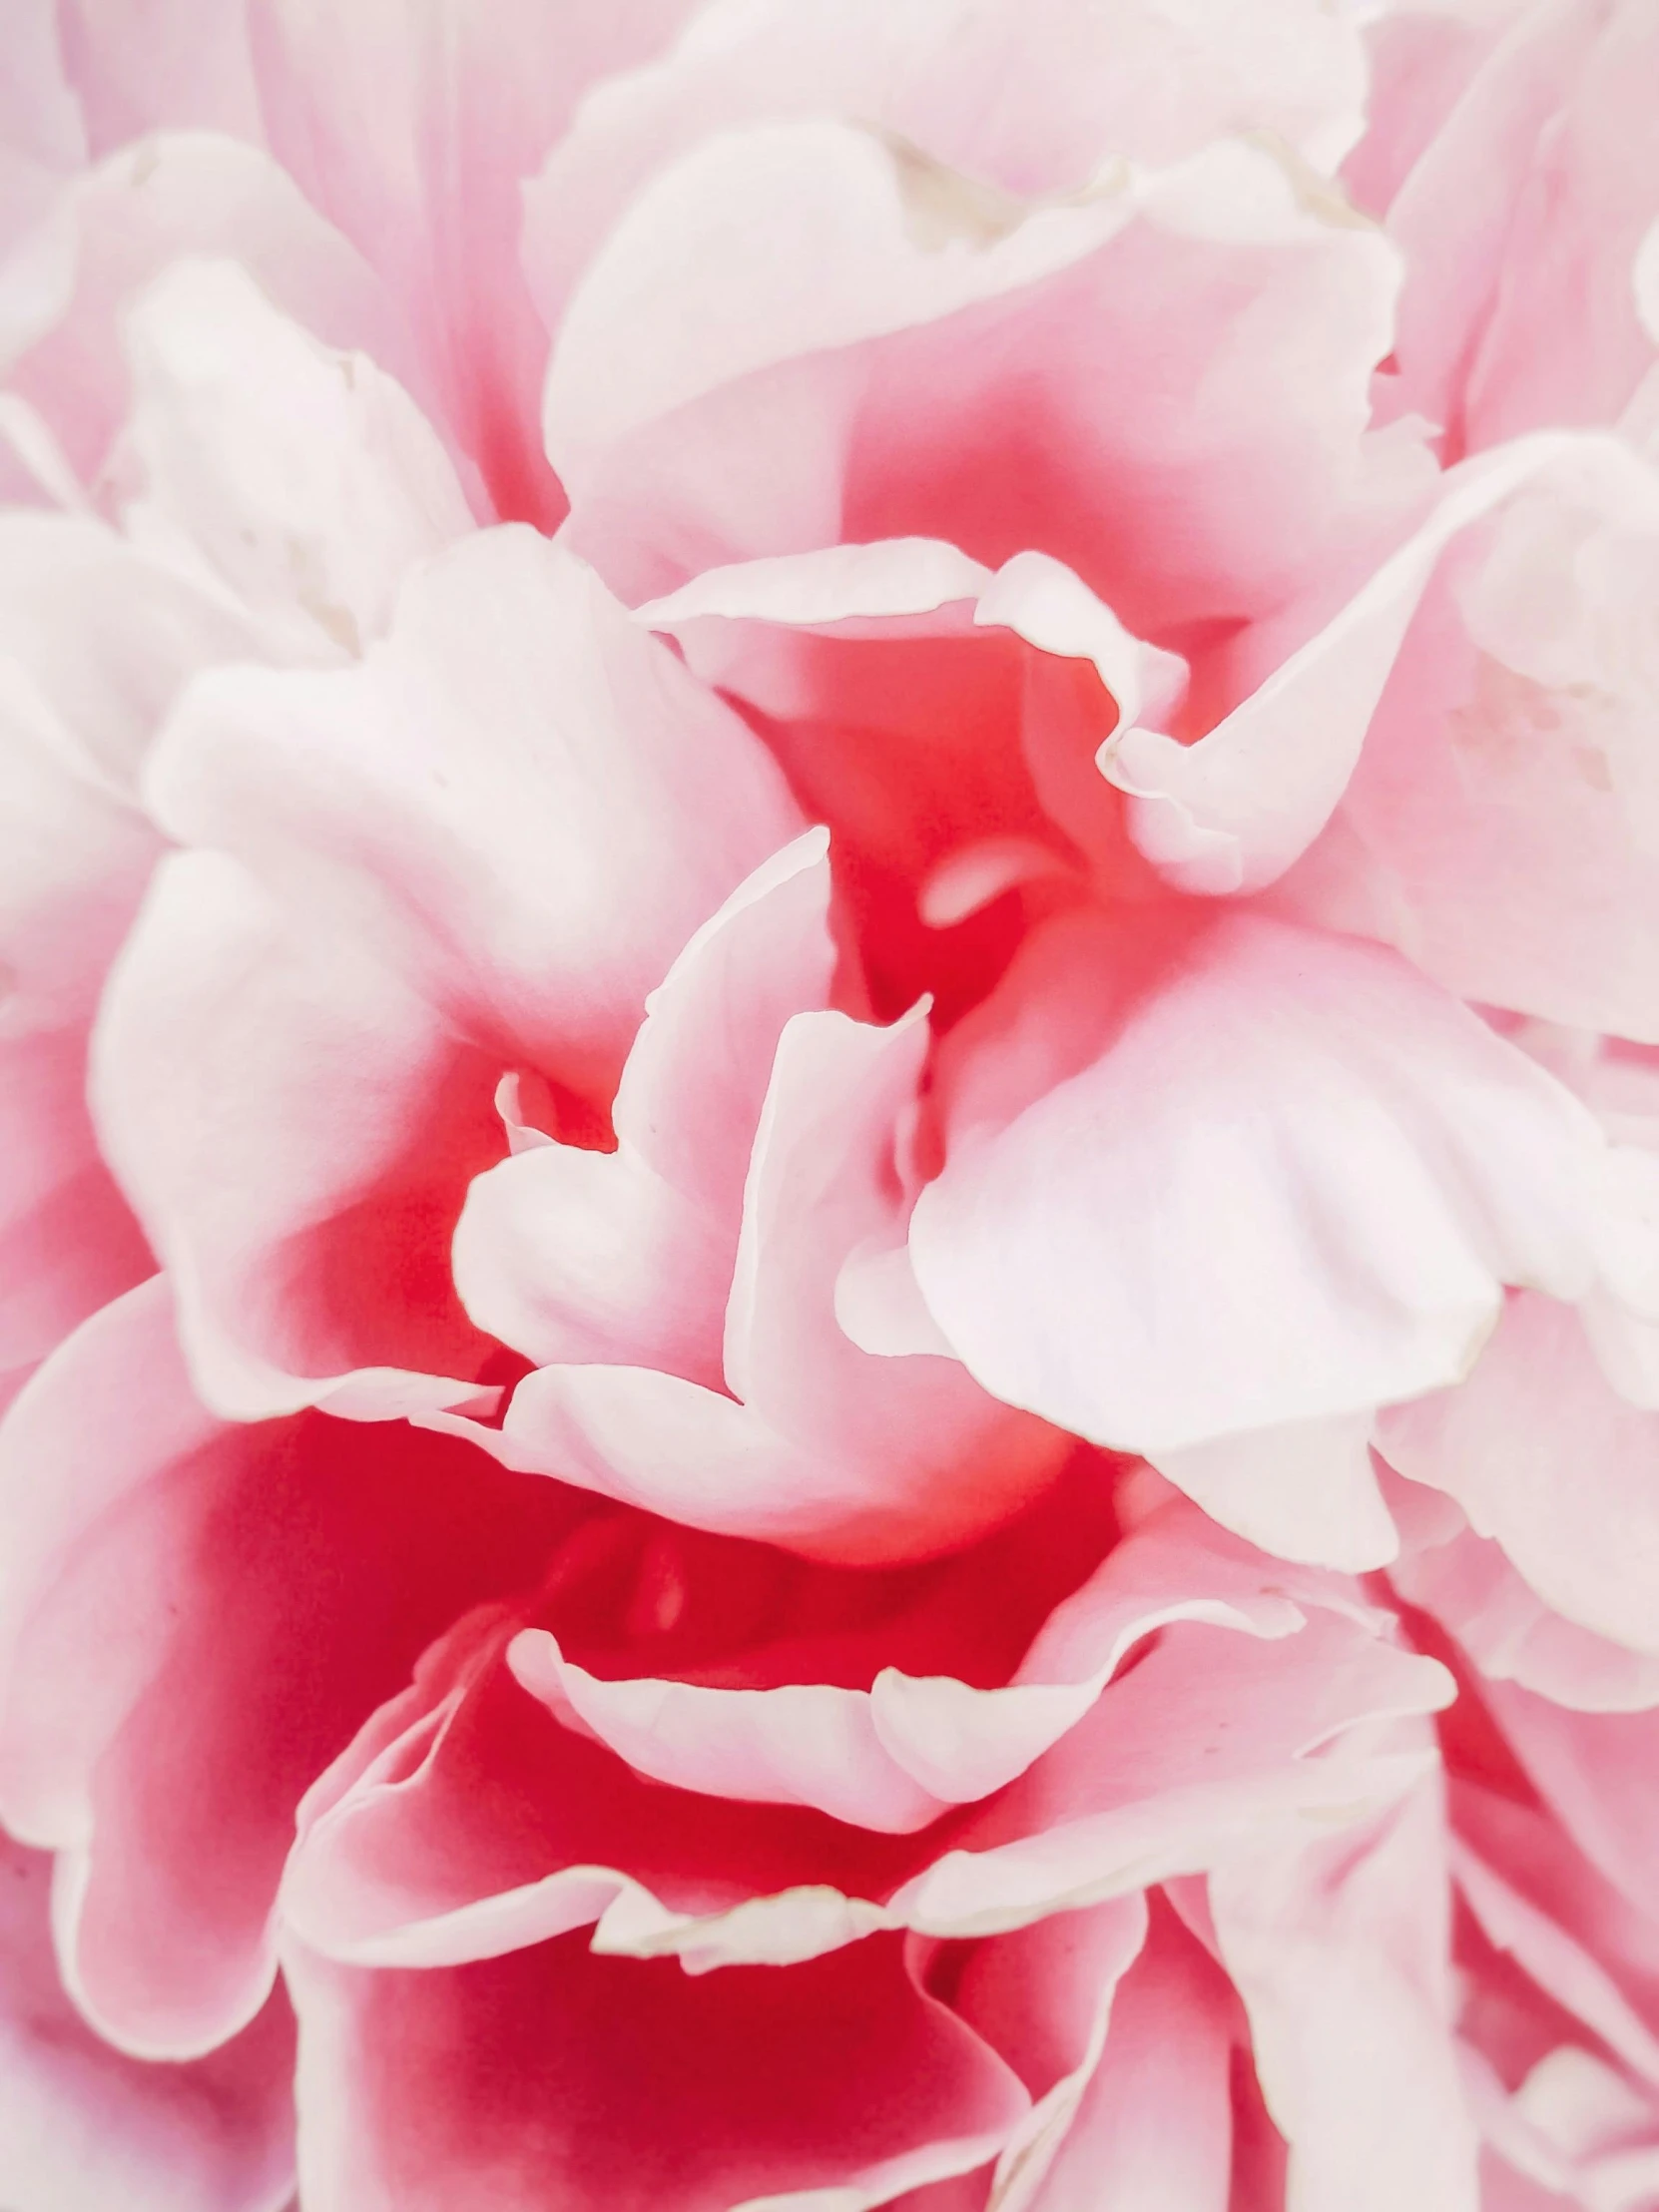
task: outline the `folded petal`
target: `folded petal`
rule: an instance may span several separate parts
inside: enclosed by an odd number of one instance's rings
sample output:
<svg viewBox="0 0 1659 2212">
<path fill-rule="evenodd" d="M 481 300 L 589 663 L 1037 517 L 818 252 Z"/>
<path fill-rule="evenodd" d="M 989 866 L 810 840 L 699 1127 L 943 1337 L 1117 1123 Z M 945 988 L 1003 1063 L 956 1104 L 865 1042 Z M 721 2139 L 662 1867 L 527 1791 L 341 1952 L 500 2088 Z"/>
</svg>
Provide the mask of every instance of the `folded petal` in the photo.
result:
<svg viewBox="0 0 1659 2212">
<path fill-rule="evenodd" d="M 1190 1510 L 1167 1510 L 1114 1548 L 1100 1568 L 1049 1617 L 1007 1687 L 975 1686 L 942 1673 L 923 1677 L 886 1663 L 866 1689 L 806 1680 L 768 1688 L 721 1687 L 635 1675 L 603 1680 L 571 1661 L 547 1629 L 525 1630 L 508 1649 L 516 1679 L 561 1717 L 574 1720 L 639 1771 L 657 1780 L 737 1801 L 812 1805 L 836 1819 L 895 1834 L 921 1829 L 951 1805 L 986 1797 L 1029 1767 L 1095 1705 L 1132 1650 L 1176 1621 L 1203 1621 L 1268 1638 L 1292 1634 L 1306 1616 L 1275 1587 L 1275 1566 L 1237 1546 L 1216 1545 Z"/>
<path fill-rule="evenodd" d="M 609 1155 L 551 1143 L 524 1150 L 473 1182 L 456 1232 L 454 1264 L 459 1293 L 477 1324 L 542 1366 L 581 1360 L 650 1365 L 719 1385 L 725 1309 L 738 1247 L 745 1177 L 780 1034 L 793 1013 L 826 1003 L 834 953 L 829 930 L 830 873 L 825 832 L 815 830 L 763 865 L 695 936 L 652 995 L 611 1107 L 619 1149 Z"/>
<path fill-rule="evenodd" d="M 1659 1742 L 1659 1715 L 1653 1711 L 1573 1712 L 1514 1684 L 1490 1683 L 1485 1694 L 1506 1741 L 1556 1821 L 1596 1869 L 1651 1920 L 1659 1903 L 1651 1845 L 1659 1788 L 1655 1747 Z"/>
<path fill-rule="evenodd" d="M 496 1447 L 513 1465 L 538 1466 L 691 1525 L 780 1542 L 816 1557 L 866 1563 L 926 1555 L 972 1539 L 1014 1512 L 1054 1476 L 1071 1446 L 1056 1432 L 989 1400 L 953 1360 L 926 1353 L 887 1359 L 861 1352 L 837 1325 L 834 1283 L 848 1252 L 869 1241 L 894 1242 L 903 1199 L 892 1163 L 895 1122 L 913 1094 L 927 1037 L 915 1018 L 884 1029 L 828 1011 L 794 1015 L 781 1038 L 749 1174 L 725 1339 L 725 1379 L 735 1397 L 648 1368 L 542 1368 L 517 1386 Z"/>
<path fill-rule="evenodd" d="M 1102 750 L 1104 772 L 1132 798 L 1131 829 L 1142 851 L 1185 891 L 1216 894 L 1257 890 L 1272 882 L 1312 844 L 1343 797 L 1413 614 L 1445 545 L 1529 480 L 1576 449 L 1568 435 L 1542 433 L 1449 473 L 1427 518 L 1326 626 L 1278 663 L 1261 686 L 1194 745 L 1184 746 L 1156 729 L 1126 728 Z"/>
<path fill-rule="evenodd" d="M 1199 1621 L 1174 1627 L 1048 1754 L 954 1834 L 942 1856 L 896 1891 L 888 1910 L 928 1934 L 982 1936 L 1221 1864 L 1270 1838 L 1292 1854 L 1330 1820 L 1357 1821 L 1400 1799 L 1432 1763 L 1432 1749 L 1414 1736 L 1397 1745 L 1380 1724 L 1442 1707 L 1455 1692 L 1444 1668 L 1382 1642 L 1373 1630 L 1331 1615 L 1313 1615 L 1299 1635 L 1277 1642 L 1238 1637 Z"/>
<path fill-rule="evenodd" d="M 1071 192 L 1115 156 L 1154 162 L 1175 160 L 1238 128 L 1271 129 L 1319 164 L 1337 159 L 1357 127 L 1363 63 L 1354 30 L 1303 0 L 1282 0 L 1244 16 L 1194 17 L 1159 0 L 1101 11 L 1071 0 L 1046 0 L 1038 13 L 1006 4 L 893 11 L 872 0 L 703 7 L 693 30 L 659 60 L 597 88 L 526 193 L 525 268 L 551 329 L 573 283 L 632 195 L 687 147 L 746 122 L 836 113 L 870 123 L 961 173 L 956 208 L 993 223 L 1007 195 Z"/>
</svg>

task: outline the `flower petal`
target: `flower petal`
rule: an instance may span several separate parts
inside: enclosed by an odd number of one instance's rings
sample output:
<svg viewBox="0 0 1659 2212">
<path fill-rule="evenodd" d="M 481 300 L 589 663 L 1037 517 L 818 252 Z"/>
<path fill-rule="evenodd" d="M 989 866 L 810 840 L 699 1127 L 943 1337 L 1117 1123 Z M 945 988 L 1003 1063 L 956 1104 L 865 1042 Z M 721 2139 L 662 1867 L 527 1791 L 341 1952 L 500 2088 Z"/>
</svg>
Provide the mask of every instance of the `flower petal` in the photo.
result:
<svg viewBox="0 0 1659 2212">
<path fill-rule="evenodd" d="M 1120 1011 L 1105 1052 L 1001 1126 L 962 1127 L 941 1175 L 920 1194 L 909 1230 L 916 1275 L 934 1319 L 985 1387 L 1097 1441 L 1158 1455 L 1238 1431 L 1327 1418 L 1428 1388 L 1461 1373 L 1496 1313 L 1502 1281 L 1543 1281 L 1570 1295 L 1588 1286 L 1591 1175 L 1600 1137 L 1576 1100 L 1395 959 L 1348 940 L 1316 936 L 1242 913 L 1175 950 L 1167 973 Z M 1070 977 L 1047 1009 L 1044 1051 L 1085 1059 L 1109 1017 L 1111 978 L 1136 951 L 1125 930 L 1105 929 L 1072 948 Z M 1004 1034 L 992 1027 L 975 1048 L 996 1081 Z M 951 1111 L 958 1126 L 987 1111 L 964 1087 Z M 1020 1007 L 1018 974 L 1008 983 L 1009 1025 Z"/>
</svg>

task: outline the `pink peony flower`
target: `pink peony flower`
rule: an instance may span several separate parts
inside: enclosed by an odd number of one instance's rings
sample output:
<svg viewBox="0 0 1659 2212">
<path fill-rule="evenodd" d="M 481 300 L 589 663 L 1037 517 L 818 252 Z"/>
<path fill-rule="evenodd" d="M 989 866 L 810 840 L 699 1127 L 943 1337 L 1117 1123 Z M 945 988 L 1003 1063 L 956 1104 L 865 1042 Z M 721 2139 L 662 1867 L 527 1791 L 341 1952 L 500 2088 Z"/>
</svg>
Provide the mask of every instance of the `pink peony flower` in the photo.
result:
<svg viewBox="0 0 1659 2212">
<path fill-rule="evenodd" d="M 1659 2207 L 1659 18 L 1649 0 L 845 0 L 13 1 L 0 90 L 0 2202 L 22 2212 L 1547 2212 Z"/>
</svg>

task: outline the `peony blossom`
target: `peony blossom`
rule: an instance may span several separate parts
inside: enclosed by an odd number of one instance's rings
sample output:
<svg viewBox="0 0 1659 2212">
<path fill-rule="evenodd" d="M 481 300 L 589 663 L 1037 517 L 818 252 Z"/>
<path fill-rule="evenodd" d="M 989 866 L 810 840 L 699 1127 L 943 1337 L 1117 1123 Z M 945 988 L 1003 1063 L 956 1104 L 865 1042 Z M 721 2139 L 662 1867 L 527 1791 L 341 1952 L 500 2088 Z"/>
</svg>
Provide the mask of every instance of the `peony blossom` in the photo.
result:
<svg viewBox="0 0 1659 2212">
<path fill-rule="evenodd" d="M 1659 19 L 1637 0 L 9 0 L 0 114 L 0 2203 L 36 2212 L 1644 2212 L 1659 2206 Z"/>
</svg>

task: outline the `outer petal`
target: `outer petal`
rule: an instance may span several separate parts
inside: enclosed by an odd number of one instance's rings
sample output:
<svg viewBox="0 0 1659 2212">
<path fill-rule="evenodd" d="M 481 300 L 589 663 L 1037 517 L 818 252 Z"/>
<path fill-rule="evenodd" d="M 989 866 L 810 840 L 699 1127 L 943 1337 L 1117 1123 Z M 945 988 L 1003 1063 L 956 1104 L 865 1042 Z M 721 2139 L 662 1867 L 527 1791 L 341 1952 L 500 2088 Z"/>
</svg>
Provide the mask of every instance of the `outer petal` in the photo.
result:
<svg viewBox="0 0 1659 2212">
<path fill-rule="evenodd" d="M 1385 204 L 1388 230 L 1407 258 L 1391 374 L 1380 379 L 1380 403 L 1390 412 L 1411 408 L 1447 432 L 1453 455 L 1477 440 L 1469 415 L 1468 376 L 1498 296 L 1510 288 L 1516 265 L 1538 281 L 1536 266 L 1509 263 L 1519 200 L 1559 124 L 1560 108 L 1609 12 L 1583 0 L 1555 0 L 1551 6 L 1512 9 L 1483 26 L 1398 11 L 1382 30 L 1382 39 L 1418 48 L 1407 88 L 1380 85 L 1384 133 L 1415 127 L 1416 159 L 1396 166 L 1391 191 L 1367 193 L 1368 205 Z M 1578 356 L 1578 333 L 1557 322 L 1550 341 L 1555 361 Z M 1453 81 L 1431 107 L 1424 101 L 1424 66 Z M 1519 426 L 1562 419 L 1551 407 Z"/>
<path fill-rule="evenodd" d="M 65 181 L 86 160 L 86 133 L 81 107 L 65 75 L 57 31 L 55 0 L 20 0 L 12 15 L 4 64 L 0 71 L 0 265 L 37 223 Z"/>
<path fill-rule="evenodd" d="M 1625 0 L 1603 15 L 1604 27 L 1528 163 L 1505 245 L 1503 276 L 1469 368 L 1466 413 L 1468 441 L 1491 443 L 1542 422 L 1596 423 L 1615 418 L 1655 358 L 1654 341 L 1638 320 L 1629 274 L 1635 249 L 1659 208 L 1659 159 L 1643 121 L 1659 91 L 1659 29 L 1649 9 Z"/>
<path fill-rule="evenodd" d="M 1455 1496 L 1478 1534 L 1495 1539 L 1528 1584 L 1565 1620 L 1652 1659 L 1659 1651 L 1659 1414 L 1638 1410 L 1613 1393 L 1571 1309 L 1535 1296 L 1514 1297 L 1468 1380 L 1454 1388 L 1389 1410 L 1379 1423 L 1380 1446 L 1401 1472 Z"/>
<path fill-rule="evenodd" d="M 150 2055 L 191 2055 L 220 2041 L 261 2009 L 275 1968 L 268 1924 L 299 1796 L 457 1609 L 514 1584 L 569 1510 L 549 1485 L 511 1483 L 463 1447 L 400 1429 L 367 1431 L 318 1417 L 227 1430 L 194 1400 L 177 1359 L 166 1282 L 158 1278 L 97 1315 L 46 1364 L 6 1416 L 0 1502 L 4 1515 L 6 1704 L 0 1728 L 0 1806 L 17 1834 L 60 1853 L 56 1924 L 66 1976 L 80 2003 L 114 2041 Z"/>
<path fill-rule="evenodd" d="M 909 1232 L 917 1279 L 939 1327 L 987 1387 L 1099 1441 L 1160 1454 L 1235 1430 L 1327 1417 L 1447 1382 L 1463 1369 L 1495 1314 L 1502 1281 L 1541 1280 L 1567 1292 L 1587 1287 L 1590 1176 L 1600 1139 L 1577 1101 L 1397 961 L 1347 940 L 1314 937 L 1257 915 L 1241 915 L 1175 948 L 1166 974 L 1112 1013 L 1112 971 L 1129 957 L 1109 931 L 1047 1009 L 1049 1048 L 1087 1063 L 1001 1127 L 973 1129 L 974 1093 L 963 1077 L 943 1174 L 920 1195 Z M 1103 1027 L 1108 1047 L 1088 1064 Z"/>
<path fill-rule="evenodd" d="M 552 2198 L 576 2212 L 654 2212 L 667 2201 L 690 2212 L 724 2212 L 740 2204 L 874 2207 L 903 2189 L 982 2164 L 1026 2105 L 1024 2091 L 984 2044 L 909 1978 L 897 1937 L 878 1937 L 790 1970 L 742 1966 L 693 1980 L 674 1963 L 597 1957 L 573 1934 L 500 1959 L 408 1975 L 342 1967 L 295 1951 L 287 1964 L 300 2018 L 301 2189 L 319 2212 L 433 2212 L 483 2184 L 498 2212 L 538 2212 Z"/>
<path fill-rule="evenodd" d="M 276 1996 L 251 2026 L 219 2053 L 187 2065 L 146 2064 L 113 2050 L 76 2013 L 61 1985 L 50 1933 L 50 1860 L 0 1837 L 0 2151 L 9 2203 L 19 2212 L 275 2212 L 289 2199 L 293 2178 L 291 2132 L 292 2026 L 284 2000 Z"/>
<path fill-rule="evenodd" d="M 1137 1895 L 1039 1923 L 1025 1930 L 975 1945 L 955 1978 L 954 2006 L 1014 2067 L 1036 2100 L 1001 2152 L 995 2172 L 999 2198 L 1021 2209 L 1031 2202 L 1098 2063 L 1119 1988 L 1147 1941 L 1147 1903 Z"/>
</svg>

